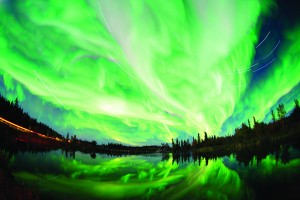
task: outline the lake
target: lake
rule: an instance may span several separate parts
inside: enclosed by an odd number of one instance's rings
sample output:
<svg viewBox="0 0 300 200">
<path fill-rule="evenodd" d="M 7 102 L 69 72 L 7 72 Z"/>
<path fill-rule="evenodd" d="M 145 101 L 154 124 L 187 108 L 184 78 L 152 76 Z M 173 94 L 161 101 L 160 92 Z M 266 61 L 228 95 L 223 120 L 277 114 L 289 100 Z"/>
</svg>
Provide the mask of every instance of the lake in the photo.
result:
<svg viewBox="0 0 300 200">
<path fill-rule="evenodd" d="M 78 152 L 71 156 L 60 150 L 43 153 L 21 153 L 10 155 L 9 166 L 17 182 L 25 185 L 37 191 L 42 199 L 300 199 L 300 151 L 290 147 L 285 151 L 275 154 L 271 154 L 259 159 L 255 157 L 245 164 L 241 159 L 234 155 L 227 156 L 208 160 L 203 158 L 195 160 L 191 157 L 187 159 L 177 159 L 178 163 L 173 159 L 172 154 L 154 154 L 146 155 L 110 156 L 96 153 L 96 157 Z"/>
</svg>

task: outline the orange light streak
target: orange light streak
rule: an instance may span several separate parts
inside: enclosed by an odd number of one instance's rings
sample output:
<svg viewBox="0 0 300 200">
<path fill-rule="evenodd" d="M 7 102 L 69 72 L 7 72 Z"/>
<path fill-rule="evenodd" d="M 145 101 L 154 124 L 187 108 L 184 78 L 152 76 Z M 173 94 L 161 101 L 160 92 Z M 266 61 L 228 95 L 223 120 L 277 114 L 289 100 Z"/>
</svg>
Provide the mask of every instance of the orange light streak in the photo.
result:
<svg viewBox="0 0 300 200">
<path fill-rule="evenodd" d="M 7 120 L 1 117 L 0 118 L 0 122 L 1 122 L 8 125 L 13 128 L 26 133 L 32 133 L 44 138 L 47 138 L 61 142 L 62 142 L 62 139 L 55 137 L 57 138 L 52 137 L 49 137 L 45 135 L 31 130 L 23 127 Z"/>
</svg>

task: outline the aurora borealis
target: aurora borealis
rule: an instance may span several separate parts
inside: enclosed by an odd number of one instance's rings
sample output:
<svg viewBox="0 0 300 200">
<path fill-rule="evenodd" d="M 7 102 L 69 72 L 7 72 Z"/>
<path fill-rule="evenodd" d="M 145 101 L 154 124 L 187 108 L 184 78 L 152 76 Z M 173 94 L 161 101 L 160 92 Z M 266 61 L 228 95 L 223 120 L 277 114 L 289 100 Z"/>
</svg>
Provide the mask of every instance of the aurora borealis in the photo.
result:
<svg viewBox="0 0 300 200">
<path fill-rule="evenodd" d="M 293 108 L 293 99 L 299 98 L 300 80 L 300 24 L 294 16 L 285 16 L 286 12 L 276 1 L 264 0 L 250 0 L 246 1 L 232 0 L 186 0 L 160 1 L 156 0 L 132 1 L 112 0 L 63 1 L 55 0 L 42 1 L 0 0 L 0 92 L 10 100 L 18 98 L 22 107 L 32 116 L 45 123 L 64 135 L 68 132 L 82 138 L 96 140 L 100 143 L 110 141 L 133 145 L 156 144 L 163 142 L 170 142 L 172 138 L 188 138 L 205 131 L 210 135 L 223 135 L 232 134 L 234 129 L 253 116 L 260 121 L 270 122 L 270 110 L 275 108 L 279 103 L 284 103 L 288 112 Z"/>
</svg>

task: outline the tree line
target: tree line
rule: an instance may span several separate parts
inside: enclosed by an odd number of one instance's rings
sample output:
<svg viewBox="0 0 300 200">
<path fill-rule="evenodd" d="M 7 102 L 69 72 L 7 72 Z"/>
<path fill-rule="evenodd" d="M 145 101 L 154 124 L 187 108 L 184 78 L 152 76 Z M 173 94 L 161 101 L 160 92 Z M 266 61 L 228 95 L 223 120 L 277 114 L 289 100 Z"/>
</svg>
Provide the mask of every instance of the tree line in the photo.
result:
<svg viewBox="0 0 300 200">
<path fill-rule="evenodd" d="M 18 99 L 16 99 L 13 101 L 9 101 L 6 99 L 0 94 L 0 116 L 10 121 L 33 131 L 45 134 L 47 136 L 62 138 L 63 138 L 63 136 L 48 126 L 42 123 L 37 121 L 36 119 L 32 118 L 27 114 L 29 113 L 25 113 L 21 107 L 20 107 Z"/>
<path fill-rule="evenodd" d="M 91 141 L 80 139 L 75 135 L 68 133 L 65 137 L 58 133 L 48 126 L 31 117 L 21 109 L 17 98 L 13 101 L 9 101 L 0 94 L 0 117 L 8 120 L 23 127 L 48 137 L 40 137 L 39 135 L 32 133 L 24 133 L 14 129 L 4 124 L 0 123 L 0 147 L 10 148 L 14 148 L 13 151 L 30 151 L 34 152 L 61 149 L 65 150 L 65 152 L 70 152 L 75 157 L 75 151 L 80 151 L 84 153 L 90 153 L 94 157 L 96 152 L 103 153 L 110 155 L 117 155 L 138 154 L 147 153 L 166 152 L 170 152 L 170 147 L 166 142 L 159 145 L 133 146 L 129 146 L 117 143 L 97 144 L 96 140 Z"/>
<path fill-rule="evenodd" d="M 186 140 L 172 139 L 172 152 L 175 154 L 183 154 L 187 153 L 191 151 L 204 150 L 216 150 L 218 147 L 235 149 L 238 148 L 243 148 L 251 146 L 260 145 L 264 143 L 268 143 L 289 138 L 294 137 L 298 139 L 300 134 L 300 111 L 299 102 L 296 98 L 294 101 L 295 105 L 294 108 L 289 116 L 285 116 L 287 115 L 284 104 L 279 104 L 276 109 L 276 113 L 271 109 L 272 120 L 270 123 L 258 122 L 254 116 L 252 124 L 249 118 L 246 123 L 242 123 L 240 127 L 235 129 L 234 135 L 222 136 L 214 136 L 208 137 L 208 133 L 204 132 L 203 139 L 200 139 L 200 135 L 198 132 L 197 139 L 193 137 L 190 143 L 188 139 Z"/>
</svg>

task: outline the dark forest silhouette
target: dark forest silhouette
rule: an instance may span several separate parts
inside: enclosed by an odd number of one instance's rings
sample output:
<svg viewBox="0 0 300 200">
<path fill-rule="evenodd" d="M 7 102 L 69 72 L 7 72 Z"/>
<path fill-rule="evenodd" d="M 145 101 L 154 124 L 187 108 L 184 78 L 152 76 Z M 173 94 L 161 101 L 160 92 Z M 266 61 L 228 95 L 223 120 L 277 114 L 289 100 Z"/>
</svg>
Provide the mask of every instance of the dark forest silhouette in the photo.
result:
<svg viewBox="0 0 300 200">
<path fill-rule="evenodd" d="M 115 143 L 99 144 L 98 146 L 95 140 L 91 141 L 79 139 L 76 135 L 71 135 L 69 132 L 65 137 L 58 133 L 48 126 L 32 118 L 19 106 L 18 99 L 10 102 L 0 95 L 0 117 L 10 121 L 23 127 L 45 136 L 46 137 L 41 137 L 37 134 L 31 133 L 25 133 L 15 129 L 3 123 L 0 123 L 0 148 L 1 146 L 14 152 L 23 151 L 30 151 L 35 152 L 62 149 L 68 154 L 75 158 L 75 151 L 79 151 L 91 154 L 92 159 L 96 157 L 96 153 L 104 153 L 110 155 L 142 154 L 145 153 L 170 152 L 170 147 L 168 144 L 139 146 L 129 146 Z"/>
<path fill-rule="evenodd" d="M 294 101 L 295 105 L 289 116 L 286 116 L 286 112 L 283 104 L 279 104 L 276 110 L 276 114 L 271 109 L 272 121 L 268 124 L 262 122 L 258 122 L 253 116 L 253 123 L 252 127 L 249 119 L 247 123 L 242 123 L 241 127 L 235 129 L 235 134 L 221 137 L 212 136 L 208 137 L 206 132 L 204 132 L 204 139 L 200 139 L 200 134 L 198 133 L 197 137 L 192 139 L 191 143 L 187 140 L 172 139 L 172 150 L 174 161 L 178 162 L 176 163 L 187 161 L 192 157 L 194 161 L 199 161 L 199 165 L 202 159 L 206 159 L 206 165 L 209 159 L 215 159 L 218 157 L 230 156 L 231 154 L 235 154 L 238 161 L 245 164 L 247 166 L 256 156 L 258 163 L 269 154 L 274 154 L 278 160 L 280 151 L 283 151 L 283 161 L 288 160 L 286 155 L 288 155 L 287 150 L 290 145 L 293 147 L 299 148 L 300 138 L 300 111 L 299 102 L 296 98 Z"/>
<path fill-rule="evenodd" d="M 253 116 L 253 127 L 249 119 L 248 119 L 247 123 L 242 123 L 241 127 L 235 129 L 235 133 L 233 135 L 223 136 L 215 136 L 208 137 L 206 132 L 204 132 L 204 139 L 200 139 L 200 134 L 198 133 L 197 139 L 193 137 L 191 144 L 188 139 L 186 140 L 172 139 L 172 153 L 181 153 L 183 154 L 190 151 L 195 151 L 199 150 L 206 151 L 214 150 L 209 147 L 217 148 L 219 146 L 225 146 L 229 145 L 236 148 L 241 148 L 245 146 L 254 145 L 258 145 L 264 143 L 269 143 L 281 139 L 287 138 L 292 136 L 298 138 L 300 134 L 300 112 L 299 101 L 295 98 L 295 106 L 291 113 L 287 118 L 286 112 L 283 104 L 279 104 L 277 108 L 277 119 L 272 109 L 271 111 L 272 115 L 272 121 L 268 124 L 262 122 L 258 122 Z"/>
<path fill-rule="evenodd" d="M 11 102 L 7 100 L 1 95 L 0 96 L 0 111 L 1 109 L 0 116 L 19 125 L 34 131 L 42 133 L 46 135 L 46 136 L 50 136 L 54 137 L 63 138 L 63 136 L 48 126 L 42 123 L 37 121 L 36 119 L 32 118 L 26 113 L 23 110 L 19 105 L 18 99 L 14 99 L 16 100 Z"/>
</svg>

